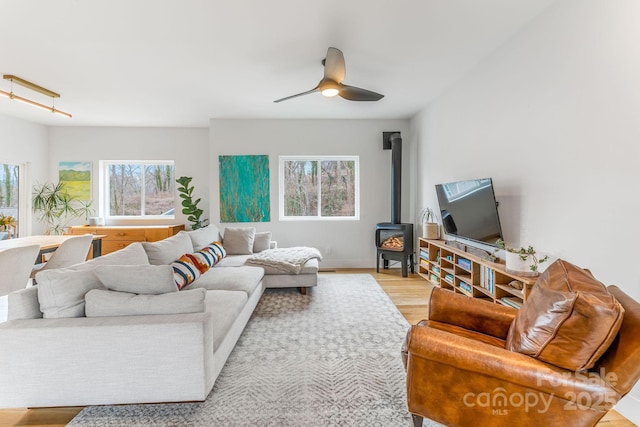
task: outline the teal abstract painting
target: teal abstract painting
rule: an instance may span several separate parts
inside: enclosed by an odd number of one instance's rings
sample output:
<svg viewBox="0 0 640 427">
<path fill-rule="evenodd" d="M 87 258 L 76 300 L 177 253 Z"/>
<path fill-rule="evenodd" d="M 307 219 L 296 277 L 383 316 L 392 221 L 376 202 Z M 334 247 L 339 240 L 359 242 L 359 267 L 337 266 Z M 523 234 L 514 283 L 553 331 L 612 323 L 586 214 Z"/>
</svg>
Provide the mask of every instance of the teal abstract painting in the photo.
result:
<svg viewBox="0 0 640 427">
<path fill-rule="evenodd" d="M 270 194 L 269 155 L 242 155 L 238 156 L 219 156 L 220 222 L 270 222 Z"/>
</svg>

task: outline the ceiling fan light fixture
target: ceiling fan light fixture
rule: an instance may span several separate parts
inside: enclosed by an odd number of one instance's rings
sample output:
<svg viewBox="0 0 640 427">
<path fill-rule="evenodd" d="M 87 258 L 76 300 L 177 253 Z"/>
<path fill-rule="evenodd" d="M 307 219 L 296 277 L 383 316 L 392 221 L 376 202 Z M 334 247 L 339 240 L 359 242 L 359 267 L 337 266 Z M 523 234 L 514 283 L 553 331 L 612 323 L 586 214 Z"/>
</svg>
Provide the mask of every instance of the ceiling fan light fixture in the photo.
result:
<svg viewBox="0 0 640 427">
<path fill-rule="evenodd" d="M 343 53 L 339 49 L 329 46 L 326 57 L 321 61 L 324 68 L 324 76 L 317 86 L 310 90 L 278 99 L 272 102 L 277 103 L 313 93 L 319 92 L 326 97 L 334 97 L 338 95 L 342 98 L 351 101 L 378 101 L 385 96 L 369 90 L 343 84 L 346 72 L 344 57 Z"/>
<path fill-rule="evenodd" d="M 330 97 L 336 96 L 339 92 L 339 90 L 334 88 L 329 88 L 327 89 L 326 89 L 321 92 L 323 96 Z"/>
<path fill-rule="evenodd" d="M 333 97 L 339 94 L 339 91 L 340 87 L 338 83 L 328 80 L 324 80 L 320 83 L 319 87 L 322 95 L 326 97 Z"/>
</svg>

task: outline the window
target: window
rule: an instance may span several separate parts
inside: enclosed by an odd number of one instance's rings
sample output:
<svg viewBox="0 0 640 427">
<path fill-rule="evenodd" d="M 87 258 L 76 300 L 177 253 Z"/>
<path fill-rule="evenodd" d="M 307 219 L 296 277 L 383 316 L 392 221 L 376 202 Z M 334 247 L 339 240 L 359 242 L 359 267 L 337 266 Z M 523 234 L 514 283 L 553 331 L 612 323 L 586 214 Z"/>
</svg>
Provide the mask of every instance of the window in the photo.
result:
<svg viewBox="0 0 640 427">
<path fill-rule="evenodd" d="M 105 217 L 142 217 L 159 216 L 174 217 L 174 194 L 175 184 L 174 161 L 106 161 L 100 163 L 103 176 L 104 191 L 102 193 L 105 209 Z"/>
<path fill-rule="evenodd" d="M 17 237 L 19 225 L 22 219 L 21 214 L 24 209 L 21 209 L 22 200 L 20 183 L 21 179 L 21 165 L 8 163 L 0 163 L 0 213 L 5 220 L 3 221 L 9 221 L 8 217 L 10 217 L 15 221 L 11 224 L 0 224 L 0 232 L 7 232 L 9 237 Z"/>
<path fill-rule="evenodd" d="M 359 219 L 359 156 L 280 156 L 280 219 Z"/>
</svg>

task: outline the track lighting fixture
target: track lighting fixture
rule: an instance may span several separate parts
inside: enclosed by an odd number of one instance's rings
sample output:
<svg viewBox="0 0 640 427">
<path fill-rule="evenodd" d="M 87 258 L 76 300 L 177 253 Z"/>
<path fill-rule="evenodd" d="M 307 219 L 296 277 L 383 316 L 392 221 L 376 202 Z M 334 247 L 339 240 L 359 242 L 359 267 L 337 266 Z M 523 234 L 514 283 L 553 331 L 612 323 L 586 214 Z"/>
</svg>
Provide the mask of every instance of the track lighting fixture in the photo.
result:
<svg viewBox="0 0 640 427">
<path fill-rule="evenodd" d="M 61 115 L 70 118 L 73 116 L 66 112 L 56 109 L 54 103 L 54 99 L 61 96 L 57 93 L 16 76 L 12 75 L 4 75 L 3 78 L 11 81 L 11 89 L 9 93 L 0 89 L 0 95 L 3 95 L 10 99 L 19 101 L 23 103 L 49 111 L 53 113 Z M 52 105 L 48 106 L 38 102 L 14 94 L 13 89 L 13 82 L 34 91 L 52 97 Z"/>
</svg>

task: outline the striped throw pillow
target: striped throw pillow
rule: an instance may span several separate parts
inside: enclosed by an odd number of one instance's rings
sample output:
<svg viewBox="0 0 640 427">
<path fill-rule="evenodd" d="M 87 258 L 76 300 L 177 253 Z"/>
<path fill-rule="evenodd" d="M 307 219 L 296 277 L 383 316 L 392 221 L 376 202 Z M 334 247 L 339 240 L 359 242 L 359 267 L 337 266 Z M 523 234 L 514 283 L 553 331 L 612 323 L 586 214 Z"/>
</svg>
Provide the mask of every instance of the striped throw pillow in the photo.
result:
<svg viewBox="0 0 640 427">
<path fill-rule="evenodd" d="M 182 255 L 179 259 L 171 263 L 174 273 L 174 280 L 179 290 L 182 289 L 190 284 L 216 264 L 226 255 L 223 247 L 218 241 L 213 243 L 194 253 L 186 254 Z"/>
</svg>

